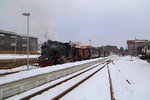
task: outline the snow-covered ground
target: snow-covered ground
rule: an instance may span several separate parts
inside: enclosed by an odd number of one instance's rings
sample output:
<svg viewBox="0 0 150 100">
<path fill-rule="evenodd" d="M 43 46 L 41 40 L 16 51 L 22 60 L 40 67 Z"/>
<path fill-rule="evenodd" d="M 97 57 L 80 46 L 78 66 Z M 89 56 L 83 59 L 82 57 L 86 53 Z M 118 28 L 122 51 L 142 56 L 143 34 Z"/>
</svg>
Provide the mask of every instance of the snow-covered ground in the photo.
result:
<svg viewBox="0 0 150 100">
<path fill-rule="evenodd" d="M 23 54 L 0 54 L 0 60 L 5 59 L 16 59 L 23 58 L 27 58 L 27 55 Z M 37 58 L 41 55 L 29 55 L 29 58 Z"/>
<path fill-rule="evenodd" d="M 87 81 L 80 85 L 71 92 L 66 95 L 59 100 L 111 100 L 109 87 L 109 83 L 107 69 L 106 67 L 103 69 L 92 77 L 93 78 L 88 79 Z M 48 98 L 44 99 L 47 100 L 48 100 Z M 39 98 L 38 100 L 40 100 Z"/>
<path fill-rule="evenodd" d="M 97 70 L 103 66 L 104 65 L 102 65 L 98 66 L 99 67 L 93 69 L 88 72 L 84 73 L 84 74 L 77 77 L 62 84 L 49 90 L 50 91 L 47 91 L 38 96 L 32 98 L 31 100 L 40 100 L 44 98 L 42 97 L 45 97 L 44 100 L 50 100 L 56 96 L 60 93 L 61 93 L 65 90 L 72 86 L 86 77 Z M 74 93 L 76 92 L 72 91 L 73 95 L 75 98 L 71 98 L 73 97 L 72 96 L 62 99 L 65 100 L 77 100 L 79 99 L 75 97 L 78 97 L 79 94 L 82 95 L 80 98 L 83 96 L 83 100 L 85 98 L 82 94 L 83 91 L 85 93 L 86 92 L 86 96 L 90 94 L 91 91 L 89 92 L 85 91 L 85 89 L 88 89 L 91 84 L 87 82 L 84 83 L 86 84 L 82 84 L 82 86 L 77 87 L 82 91 L 78 91 L 75 96 Z M 107 99 L 107 97 L 110 98 L 109 94 L 109 90 L 108 88 L 105 92 L 106 94 L 108 91 L 108 94 L 104 95 L 106 96 Z M 107 81 L 109 80 L 106 80 L 106 84 L 104 85 L 109 86 Z M 98 90 L 101 88 L 97 88 L 97 91 L 96 93 L 98 93 Z M 95 100 L 94 98 L 92 99 L 92 98 L 89 100 Z M 97 87 L 97 85 L 93 85 L 95 86 Z M 104 71 L 103 71 L 104 73 L 106 72 Z M 100 78 L 100 79 L 104 80 L 101 78 Z M 96 95 L 98 94 L 94 94 Z M 101 94 L 100 96 L 102 96 Z M 92 90 L 92 87 L 91 88 Z"/>
<path fill-rule="evenodd" d="M 62 69 L 67 68 L 78 65 L 94 61 L 99 60 L 104 58 L 96 58 L 98 59 L 93 59 L 81 61 L 67 63 L 65 64 L 55 65 L 46 67 L 40 68 L 29 70 L 23 71 L 9 75 L 2 77 L 0 77 L 0 84 L 3 84 L 18 80 L 25 78 L 27 78 L 33 76 L 39 75 L 47 73 L 54 71 L 56 71 Z M 35 66 L 31 66 L 29 67 L 33 67 Z M 112 55 L 111 57 L 113 57 Z M 5 71 L 4 69 L 3 71 Z"/>
<path fill-rule="evenodd" d="M 0 54 L 0 60 L 11 59 L 16 59 L 27 58 L 27 55 L 23 54 Z M 0 69 L 0 74 L 2 74 L 14 72 L 25 70 L 27 69 L 27 67 L 25 64 L 24 66 L 16 67 L 18 68 L 6 69 Z M 29 58 L 37 58 L 41 55 L 29 55 Z M 33 69 L 38 67 L 33 66 L 29 66 L 29 69 Z"/>
<path fill-rule="evenodd" d="M 109 64 L 110 72 L 112 81 L 113 89 L 115 100 L 150 100 L 150 76 L 150 64 L 145 61 L 139 59 L 134 57 L 127 56 L 125 57 L 121 57 L 118 59 L 114 60 L 114 63 Z M 62 98 L 60 99 L 63 100 L 111 100 L 110 97 L 109 83 L 108 76 L 107 68 L 105 68 L 103 69 L 95 75 L 69 93 Z M 47 92 L 42 94 L 37 97 L 31 99 L 41 100 L 41 96 L 42 98 L 42 100 L 50 100 L 49 94 L 51 94 Z M 56 90 L 54 91 L 58 91 L 65 87 L 64 85 L 64 87 L 56 88 Z M 74 82 L 67 82 L 68 86 Z M 9 100 L 14 100 L 10 98 Z M 74 64 L 77 63 L 79 62 L 75 62 Z M 29 94 L 32 92 L 28 92 Z M 81 78 L 77 79 L 80 80 L 80 79 Z M 53 94 L 57 94 L 57 92 L 56 93 Z M 47 83 L 50 84 L 52 83 Z M 45 87 L 44 85 L 43 88 Z M 26 94 L 27 96 L 27 91 Z"/>
<path fill-rule="evenodd" d="M 16 72 L 23 71 L 27 70 L 27 66 L 25 65 L 15 68 L 9 69 L 0 69 L 0 74 L 4 74 Z M 39 67 L 36 66 L 29 66 L 29 69 L 35 69 Z"/>
<path fill-rule="evenodd" d="M 38 87 L 25 92 L 17 95 L 9 98 L 5 100 L 18 100 L 24 98 L 24 97 L 29 95 L 30 94 L 43 89 L 44 88 L 48 87 L 61 81 L 67 78 L 69 78 L 82 72 L 86 70 L 91 68 L 92 67 L 96 65 L 99 65 L 97 64 L 96 64 L 92 66 L 80 71 L 74 73 L 66 76 L 54 81 L 48 83 Z M 56 93 L 54 94 L 52 95 L 54 95 L 58 94 Z M 100 68 L 102 66 L 101 64 Z M 34 99 L 33 97 L 32 99 Z M 64 86 L 64 88 L 65 88 L 65 87 Z M 57 90 L 57 89 L 56 88 L 56 90 Z M 47 97 L 48 99 L 48 96 Z M 45 98 L 44 97 L 44 99 L 45 99 Z"/>
<path fill-rule="evenodd" d="M 117 60 L 114 61 L 114 64 L 110 64 L 109 66 L 111 75 L 113 88 L 115 100 L 150 100 L 150 64 L 145 61 L 139 59 L 134 57 L 126 56 L 128 57 L 121 57 Z M 106 69 L 102 70 L 106 72 L 101 72 L 96 75 L 92 78 L 74 90 L 70 93 L 63 97 L 62 100 L 101 100 L 109 100 L 111 99 L 106 96 L 106 91 L 109 87 L 107 85 L 106 80 L 108 80 L 107 71 Z M 104 94 L 103 95 L 103 96 L 100 95 Z"/>
<path fill-rule="evenodd" d="M 115 64 L 116 65 L 111 64 L 110 67 L 112 79 L 114 91 L 115 96 L 116 100 L 150 100 L 150 64 L 147 62 L 139 59 L 139 58 L 132 57 L 126 56 L 128 57 L 122 57 L 118 60 L 114 62 Z"/>
</svg>

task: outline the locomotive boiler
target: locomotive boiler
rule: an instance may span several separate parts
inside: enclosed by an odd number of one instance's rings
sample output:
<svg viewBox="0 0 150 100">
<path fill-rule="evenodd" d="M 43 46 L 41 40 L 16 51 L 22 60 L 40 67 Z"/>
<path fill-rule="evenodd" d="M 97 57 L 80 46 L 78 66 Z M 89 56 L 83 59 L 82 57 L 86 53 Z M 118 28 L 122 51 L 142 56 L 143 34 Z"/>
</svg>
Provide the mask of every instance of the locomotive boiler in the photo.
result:
<svg viewBox="0 0 150 100">
<path fill-rule="evenodd" d="M 46 43 L 45 41 L 41 48 L 41 55 L 38 60 L 39 65 L 43 67 L 45 66 L 52 65 L 60 64 L 65 63 L 70 61 L 74 61 L 78 58 L 76 58 L 77 56 L 75 55 L 77 55 L 75 46 L 72 45 L 68 43 L 63 43 L 55 41 L 48 40 Z"/>
</svg>

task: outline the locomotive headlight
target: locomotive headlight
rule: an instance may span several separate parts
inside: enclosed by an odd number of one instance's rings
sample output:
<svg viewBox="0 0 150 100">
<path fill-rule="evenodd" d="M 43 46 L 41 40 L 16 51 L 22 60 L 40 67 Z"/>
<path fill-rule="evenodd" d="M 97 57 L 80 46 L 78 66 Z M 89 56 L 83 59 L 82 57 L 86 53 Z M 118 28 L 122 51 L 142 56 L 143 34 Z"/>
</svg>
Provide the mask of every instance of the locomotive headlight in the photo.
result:
<svg viewBox="0 0 150 100">
<path fill-rule="evenodd" d="M 48 60 L 48 58 L 44 58 L 47 60 Z"/>
</svg>

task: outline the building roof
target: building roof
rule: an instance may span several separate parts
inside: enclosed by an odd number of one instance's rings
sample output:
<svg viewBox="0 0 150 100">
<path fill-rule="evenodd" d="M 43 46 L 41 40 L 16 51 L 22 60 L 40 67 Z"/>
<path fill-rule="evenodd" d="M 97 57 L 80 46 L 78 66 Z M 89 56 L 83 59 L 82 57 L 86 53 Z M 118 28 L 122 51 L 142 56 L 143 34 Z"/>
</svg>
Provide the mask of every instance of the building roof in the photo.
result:
<svg viewBox="0 0 150 100">
<path fill-rule="evenodd" d="M 83 49 L 87 48 L 91 48 L 91 46 L 82 46 Z"/>
<path fill-rule="evenodd" d="M 148 42 L 148 40 L 140 40 L 136 39 L 138 40 L 127 40 L 127 44 L 138 42 Z"/>
<path fill-rule="evenodd" d="M 0 33 L 2 33 L 7 34 L 21 36 L 17 34 L 17 33 L 9 31 L 1 30 L 0 29 Z"/>
<path fill-rule="evenodd" d="M 71 42 L 69 43 L 77 47 L 81 47 L 81 43 L 79 42 Z"/>
<path fill-rule="evenodd" d="M 24 37 L 28 37 L 23 35 L 18 35 L 17 33 L 10 31 L 0 30 L 0 34 L 1 33 L 12 35 Z M 30 38 L 37 38 L 35 37 L 31 37 L 30 35 Z"/>
</svg>

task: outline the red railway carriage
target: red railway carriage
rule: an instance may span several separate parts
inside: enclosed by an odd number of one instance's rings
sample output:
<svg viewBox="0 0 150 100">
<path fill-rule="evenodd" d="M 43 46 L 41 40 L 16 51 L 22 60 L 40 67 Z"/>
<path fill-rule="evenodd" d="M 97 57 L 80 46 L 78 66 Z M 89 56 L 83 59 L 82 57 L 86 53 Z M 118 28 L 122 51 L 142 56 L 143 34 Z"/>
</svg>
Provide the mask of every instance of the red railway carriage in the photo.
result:
<svg viewBox="0 0 150 100">
<path fill-rule="evenodd" d="M 82 46 L 83 58 L 84 59 L 89 59 L 90 57 L 90 48 L 92 47 L 88 46 Z"/>
<path fill-rule="evenodd" d="M 83 60 L 83 55 L 82 48 L 76 48 L 76 50 L 77 54 L 76 52 L 77 56 L 76 54 L 77 59 L 75 60 L 80 60 L 78 61 Z"/>
</svg>

